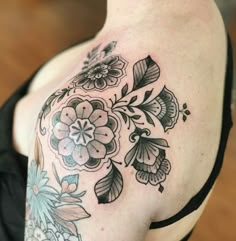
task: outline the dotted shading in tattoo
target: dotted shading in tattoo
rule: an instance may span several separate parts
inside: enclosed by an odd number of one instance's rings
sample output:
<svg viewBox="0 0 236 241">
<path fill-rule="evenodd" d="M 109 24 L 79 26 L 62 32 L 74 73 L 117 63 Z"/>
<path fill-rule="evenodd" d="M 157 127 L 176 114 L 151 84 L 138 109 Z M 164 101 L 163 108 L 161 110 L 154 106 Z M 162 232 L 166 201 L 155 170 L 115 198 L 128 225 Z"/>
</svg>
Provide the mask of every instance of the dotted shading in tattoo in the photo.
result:
<svg viewBox="0 0 236 241">
<path fill-rule="evenodd" d="M 170 173 L 171 168 L 171 164 L 166 158 L 166 154 L 164 148 L 168 148 L 168 144 L 166 140 L 158 138 L 149 138 L 150 130 L 146 129 L 142 129 L 136 128 L 135 132 L 132 133 L 130 137 L 130 142 L 137 142 L 132 149 L 126 154 L 125 160 L 126 166 L 132 165 L 137 171 L 136 176 L 137 181 L 143 184 L 150 184 L 154 186 L 159 185 L 159 191 L 163 192 L 164 188 L 161 184 L 166 180 L 166 176 Z"/>
<path fill-rule="evenodd" d="M 158 190 L 162 193 L 164 190 L 164 186 L 162 185 L 171 171 L 171 163 L 166 157 L 166 149 L 169 148 L 167 141 L 159 138 L 150 138 L 149 136 L 154 134 L 148 128 L 144 128 L 148 124 L 155 127 L 158 120 L 163 128 L 164 132 L 174 128 L 179 118 L 179 114 L 183 114 L 183 121 L 185 122 L 191 113 L 187 108 L 187 104 L 183 104 L 183 109 L 180 110 L 178 101 L 173 92 L 168 89 L 165 85 L 158 95 L 153 95 L 153 89 L 145 90 L 143 97 L 134 93 L 136 91 L 157 81 L 160 76 L 160 68 L 149 55 L 145 58 L 134 64 L 133 71 L 134 80 L 132 88 L 126 83 L 121 90 L 120 99 L 115 94 L 114 99 L 110 99 L 113 112 L 123 120 L 129 130 L 133 127 L 134 131 L 130 136 L 130 142 L 135 144 L 131 150 L 125 155 L 125 162 L 126 166 L 132 165 L 136 171 L 136 177 L 137 181 L 145 185 L 150 184 L 154 186 L 159 186 Z"/>
<path fill-rule="evenodd" d="M 97 99 L 92 99 L 88 96 L 83 99 L 75 97 L 69 100 L 66 105 L 64 104 L 60 111 L 57 111 L 53 116 L 52 121 L 52 132 L 50 138 L 50 144 L 53 149 L 61 158 L 65 168 L 74 169 L 76 168 L 80 170 L 92 171 L 96 171 L 100 168 L 104 162 L 109 162 L 109 158 L 117 154 L 119 144 L 118 121 L 112 113 L 109 113 L 104 101 Z"/>
<path fill-rule="evenodd" d="M 157 136 L 158 131 L 165 132 L 175 128 L 180 116 L 185 123 L 190 114 L 186 102 L 180 109 L 178 100 L 174 93 L 165 86 L 159 90 L 152 85 L 159 80 L 161 72 L 159 66 L 150 55 L 136 62 L 133 67 L 133 85 L 129 82 L 123 84 L 119 93 L 110 98 L 110 107 L 103 98 L 94 98 L 82 95 L 75 97 L 76 88 L 86 91 L 101 91 L 119 85 L 126 74 L 127 61 L 120 56 L 113 53 L 118 43 L 114 41 L 103 47 L 99 45 L 88 54 L 81 72 L 69 81 L 68 87 L 57 91 L 48 98 L 39 115 L 39 128 L 41 136 L 46 134 L 46 127 L 43 126 L 43 122 L 50 113 L 51 118 L 49 142 L 51 149 L 66 169 L 93 172 L 99 170 L 105 162 L 108 166 L 108 173 L 95 184 L 94 191 L 99 204 L 112 203 L 120 197 L 124 186 L 122 172 L 118 169 L 116 164 L 124 164 L 126 168 L 132 167 L 136 172 L 136 180 L 142 184 L 156 186 L 161 194 L 164 190 L 164 183 L 171 170 L 171 164 L 167 157 L 169 148 L 168 141 Z M 80 197 L 72 195 L 78 184 L 79 176 L 73 175 L 60 179 L 54 166 L 53 168 L 55 177 L 62 188 L 62 193 L 68 193 L 61 201 L 71 202 Z M 122 163 L 116 162 L 115 158 L 121 150 L 119 142 L 120 130 L 125 127 L 130 131 L 129 141 L 132 147 L 124 156 Z M 55 112 L 51 114 L 53 105 L 61 103 L 65 97 L 69 97 Z M 159 128 L 157 126 L 161 127 L 156 133 L 151 133 L 151 127 Z M 62 221 L 59 217 L 58 222 L 62 225 Z"/>
<path fill-rule="evenodd" d="M 116 48 L 116 43 L 117 42 L 113 41 L 100 51 L 99 50 L 100 46 L 98 46 L 92 50 L 92 52 L 88 54 L 88 60 L 84 62 L 84 66 L 81 73 L 77 74 L 72 80 L 74 88 L 80 88 L 86 91 L 94 90 L 98 91 L 102 91 L 110 87 L 114 87 L 118 85 L 120 81 L 126 74 L 127 61 L 122 58 L 121 56 L 117 55 L 111 55 L 112 51 Z"/>
</svg>

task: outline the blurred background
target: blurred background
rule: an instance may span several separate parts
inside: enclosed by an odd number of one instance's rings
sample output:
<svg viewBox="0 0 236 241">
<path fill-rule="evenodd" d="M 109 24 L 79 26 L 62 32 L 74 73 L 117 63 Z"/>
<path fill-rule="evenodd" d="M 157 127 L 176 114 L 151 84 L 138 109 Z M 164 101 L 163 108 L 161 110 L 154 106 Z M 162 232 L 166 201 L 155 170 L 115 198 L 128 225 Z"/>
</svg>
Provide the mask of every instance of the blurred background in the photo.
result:
<svg viewBox="0 0 236 241">
<path fill-rule="evenodd" d="M 104 22 L 106 13 L 106 0 L 6 0 L 8 1 L 0 0 L 0 106 L 16 87 L 22 84 L 27 77 L 40 65 L 49 58 L 70 45 L 95 34 L 102 26 Z M 231 132 L 230 138 L 226 152 L 224 167 L 218 180 L 213 194 L 203 215 L 198 224 L 190 241 L 236 241 L 236 193 L 235 189 L 236 183 L 235 175 L 236 171 L 236 130 L 235 126 Z M 236 0 L 216 0 L 223 15 L 228 30 L 231 36 L 233 44 L 236 50 Z M 236 92 L 234 89 L 234 100 L 232 103 L 236 100 Z M 234 121 L 236 124 L 236 113 L 234 112 Z"/>
</svg>

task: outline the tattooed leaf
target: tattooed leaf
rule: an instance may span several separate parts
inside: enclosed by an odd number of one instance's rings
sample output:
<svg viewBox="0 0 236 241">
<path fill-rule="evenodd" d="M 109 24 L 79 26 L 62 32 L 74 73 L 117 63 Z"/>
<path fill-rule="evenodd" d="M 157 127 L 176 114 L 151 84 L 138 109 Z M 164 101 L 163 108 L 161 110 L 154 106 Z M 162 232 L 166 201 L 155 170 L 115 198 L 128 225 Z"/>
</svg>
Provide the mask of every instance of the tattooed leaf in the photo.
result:
<svg viewBox="0 0 236 241">
<path fill-rule="evenodd" d="M 128 84 L 126 84 L 122 89 L 121 93 L 122 91 L 122 97 L 126 96 L 126 95 L 128 91 Z"/>
<path fill-rule="evenodd" d="M 65 197 L 60 197 L 59 201 L 60 199 L 60 202 L 74 203 L 79 202 L 80 203 L 83 201 L 79 198 L 78 198 L 71 196 L 63 196 Z"/>
<path fill-rule="evenodd" d="M 129 105 L 133 103 L 137 100 L 137 96 L 133 96 L 130 101 L 129 104 Z"/>
<path fill-rule="evenodd" d="M 185 122 L 187 120 L 187 116 L 183 115 L 183 121 Z"/>
<path fill-rule="evenodd" d="M 43 106 L 41 111 L 39 115 L 40 122 L 42 122 L 42 118 L 44 118 L 45 119 L 47 115 L 51 112 L 51 106 L 53 102 L 57 97 L 58 95 L 55 93 L 51 95 L 46 101 Z"/>
<path fill-rule="evenodd" d="M 192 113 L 188 110 L 187 109 L 184 113 L 187 115 L 190 115 Z"/>
<path fill-rule="evenodd" d="M 59 177 L 54 163 L 52 163 L 52 170 L 57 182 L 58 182 L 59 185 L 61 185 L 61 182 Z"/>
<path fill-rule="evenodd" d="M 160 74 L 160 69 L 158 65 L 154 62 L 150 56 L 148 56 L 148 57 L 135 63 L 134 68 L 133 66 L 134 82 L 133 90 L 136 90 L 141 88 L 156 81 L 159 78 Z"/>
<path fill-rule="evenodd" d="M 50 105 L 46 105 L 44 106 L 42 112 L 43 110 L 42 114 L 44 118 L 45 119 L 47 115 L 51 112 L 51 106 Z"/>
<path fill-rule="evenodd" d="M 185 109 L 187 109 L 187 104 L 185 102 L 183 105 L 184 110 Z"/>
<path fill-rule="evenodd" d="M 64 220 L 56 215 L 53 215 L 55 220 L 57 221 L 55 222 L 58 222 L 61 226 L 70 231 L 73 235 L 77 236 L 78 234 L 77 229 L 74 223 L 73 222 L 69 222 L 65 220 Z"/>
<path fill-rule="evenodd" d="M 155 124 L 153 120 L 150 115 L 146 112 L 144 112 L 147 122 L 152 125 L 155 126 Z"/>
<path fill-rule="evenodd" d="M 44 166 L 44 158 L 43 154 L 42 145 L 38 136 L 37 134 L 35 144 L 35 151 L 34 155 L 35 161 L 38 166 L 40 166 L 40 169 L 43 170 Z"/>
<path fill-rule="evenodd" d="M 127 105 L 128 110 L 132 113 L 135 113 L 134 109 L 132 108 L 134 107 L 128 106 Z"/>
<path fill-rule="evenodd" d="M 144 102 L 151 96 L 153 89 L 149 91 L 144 92 L 146 93 L 145 94 L 143 102 Z"/>
<path fill-rule="evenodd" d="M 135 115 L 131 117 L 133 118 L 131 119 L 138 120 L 142 117 L 139 115 Z"/>
<path fill-rule="evenodd" d="M 122 112 L 120 112 L 121 115 L 125 123 L 127 123 L 128 120 L 127 115 Z"/>
<path fill-rule="evenodd" d="M 120 172 L 115 166 L 116 165 L 112 164 L 112 167 L 109 173 L 103 178 L 96 183 L 95 188 L 95 192 L 98 199 L 99 204 L 104 203 L 104 204 L 113 202 L 114 201 L 119 197 L 122 191 L 123 187 L 123 180 L 122 176 Z"/>
<path fill-rule="evenodd" d="M 87 192 L 88 191 L 84 191 L 80 193 L 75 195 L 76 194 L 71 194 L 71 196 L 78 198 L 79 197 L 83 197 Z"/>
<path fill-rule="evenodd" d="M 117 42 L 115 41 L 113 41 L 107 45 L 102 51 L 106 52 L 105 53 L 105 57 L 106 56 L 114 50 L 116 46 Z"/>
<path fill-rule="evenodd" d="M 93 56 L 97 54 L 95 53 L 97 53 L 100 46 L 99 44 L 98 46 L 94 47 L 91 52 L 89 52 L 87 57 L 90 59 L 90 58 L 95 57 Z"/>
<path fill-rule="evenodd" d="M 71 205 L 62 205 L 55 208 L 55 214 L 62 219 L 66 221 L 77 221 L 86 218 L 90 217 L 90 216 L 82 206 L 73 204 Z"/>
<path fill-rule="evenodd" d="M 57 100 L 57 103 L 59 103 L 65 96 L 69 90 L 68 89 L 64 89 L 61 91 L 63 91 Z"/>
</svg>

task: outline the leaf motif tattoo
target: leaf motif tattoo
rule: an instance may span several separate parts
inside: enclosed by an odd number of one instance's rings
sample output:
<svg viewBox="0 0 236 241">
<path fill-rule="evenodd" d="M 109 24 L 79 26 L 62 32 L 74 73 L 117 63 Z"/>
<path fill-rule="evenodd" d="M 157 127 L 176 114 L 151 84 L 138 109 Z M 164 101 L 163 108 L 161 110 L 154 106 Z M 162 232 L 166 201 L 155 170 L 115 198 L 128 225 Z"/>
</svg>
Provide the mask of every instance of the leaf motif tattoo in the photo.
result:
<svg viewBox="0 0 236 241">
<path fill-rule="evenodd" d="M 59 90 L 54 93 L 47 99 L 40 112 L 38 117 L 39 127 L 41 135 L 45 135 L 46 133 L 46 128 L 42 126 L 42 123 L 43 121 L 48 115 L 51 111 L 52 108 L 55 103 L 59 103 L 65 96 L 69 96 L 70 93 L 74 88 L 70 86 L 67 87 L 69 88 L 65 88 L 61 90 Z"/>
<path fill-rule="evenodd" d="M 131 129 L 131 124 L 135 130 L 131 135 L 131 144 L 134 140 L 134 136 L 139 138 L 136 144 L 127 154 L 125 158 L 126 166 L 132 165 L 137 170 L 136 177 L 137 181 L 144 184 L 150 184 L 154 186 L 160 185 L 158 191 L 163 192 L 164 188 L 162 184 L 165 180 L 171 169 L 170 161 L 166 157 L 166 149 L 168 146 L 167 141 L 163 139 L 161 140 L 157 138 L 147 138 L 151 134 L 149 129 L 142 129 L 140 128 L 146 124 L 148 124 L 155 127 L 157 121 L 159 121 L 165 132 L 174 128 L 179 118 L 179 114 L 183 115 L 183 121 L 185 122 L 191 113 L 187 108 L 187 104 L 185 103 L 182 110 L 180 110 L 178 101 L 173 92 L 167 89 L 165 85 L 158 95 L 153 95 L 153 89 L 145 91 L 143 97 L 135 95 L 129 98 L 129 95 L 133 94 L 137 90 L 142 88 L 158 80 L 160 76 L 160 68 L 150 56 L 135 63 L 133 70 L 134 80 L 133 88 L 129 92 L 129 85 L 125 84 L 121 90 L 121 96 L 118 100 L 115 94 L 115 100 L 110 99 L 112 105 L 112 109 L 115 114 L 119 114 L 124 123 L 128 125 L 128 130 Z M 144 122 L 140 120 L 145 120 Z M 140 114 L 141 111 L 142 117 Z"/>
<path fill-rule="evenodd" d="M 160 74 L 160 69 L 159 67 L 153 60 L 149 55 L 148 57 L 144 59 L 139 61 L 134 65 L 133 70 L 134 76 L 134 80 L 133 91 L 134 91 L 143 87 L 154 82 L 159 78 Z"/>
<path fill-rule="evenodd" d="M 144 102 L 137 106 L 137 108 L 141 110 L 144 113 L 149 124 L 151 124 L 155 127 L 154 121 L 152 118 L 154 117 L 159 120 L 165 132 L 168 130 L 173 128 L 177 122 L 179 115 L 179 105 L 177 100 L 174 94 L 169 90 L 165 87 L 164 87 L 160 93 L 153 99 L 147 102 L 145 102 L 145 98 L 144 97 Z"/>
<path fill-rule="evenodd" d="M 122 163 L 127 168 L 134 168 L 136 172 L 135 178 L 140 184 L 156 186 L 161 194 L 164 190 L 164 183 L 171 170 L 171 164 L 168 158 L 169 145 L 166 139 L 158 138 L 158 131 L 167 132 L 175 127 L 181 115 L 184 123 L 191 114 L 186 102 L 181 107 L 178 100 L 174 93 L 165 86 L 159 90 L 152 86 L 160 79 L 161 70 L 159 66 L 149 55 L 133 64 L 133 83 L 121 81 L 126 75 L 126 69 L 128 62 L 122 57 L 114 53 L 117 44 L 115 40 L 103 47 L 99 45 L 91 50 L 88 54 L 81 71 L 69 81 L 68 87 L 57 91 L 48 98 L 39 115 L 39 129 L 42 136 L 46 134 L 46 129 L 49 130 L 50 148 L 61 162 L 64 168 L 71 170 L 94 172 L 99 170 L 104 164 L 108 165 L 109 172 L 101 179 L 96 182 L 94 189 L 99 204 L 113 203 L 122 195 L 123 187 L 122 167 L 118 169 L 116 165 L 118 163 L 115 159 L 121 150 L 119 141 L 121 129 L 125 127 L 130 131 L 129 140 L 132 147 L 124 156 Z M 40 215 L 40 220 L 47 223 L 50 218 L 57 223 L 56 228 L 64 230 L 80 237 L 74 224 L 77 218 L 82 219 L 90 216 L 82 206 L 82 198 L 87 192 L 76 193 L 79 183 L 79 175 L 70 175 L 60 178 L 53 163 L 52 169 L 54 176 L 61 190 L 51 190 L 47 185 L 46 173 L 42 171 L 41 178 L 45 178 L 44 183 L 54 197 L 49 196 L 48 202 L 55 204 L 53 209 L 45 213 L 44 218 Z M 79 88 L 85 91 L 102 91 L 122 84 L 119 94 L 114 94 L 110 105 L 102 98 L 93 98 L 88 95 L 75 96 L 76 90 Z M 43 170 L 43 159 L 41 153 L 41 148 L 39 144 L 36 163 Z M 51 119 L 48 127 L 43 126 L 43 122 L 50 113 Z M 151 128 L 156 127 L 161 126 L 160 130 L 151 133 Z M 53 114 L 52 108 L 56 103 L 60 105 Z M 65 97 L 69 98 L 61 104 Z M 71 209 L 75 209 L 74 214 Z"/>
<path fill-rule="evenodd" d="M 110 203 L 116 200 L 120 195 L 122 191 L 123 187 L 123 178 L 120 172 L 111 160 L 111 168 L 108 174 L 103 178 L 96 183 L 95 188 L 95 192 L 98 199 L 99 204 L 104 203 L 102 204 Z"/>
</svg>

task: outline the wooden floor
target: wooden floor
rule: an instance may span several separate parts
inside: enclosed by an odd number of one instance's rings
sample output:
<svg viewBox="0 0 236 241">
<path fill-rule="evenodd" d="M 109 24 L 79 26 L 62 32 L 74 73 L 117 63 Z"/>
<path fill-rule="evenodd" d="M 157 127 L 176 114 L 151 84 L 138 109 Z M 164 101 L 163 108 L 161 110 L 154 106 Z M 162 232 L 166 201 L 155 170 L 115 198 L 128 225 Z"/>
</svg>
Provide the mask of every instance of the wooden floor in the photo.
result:
<svg viewBox="0 0 236 241">
<path fill-rule="evenodd" d="M 105 0 L 11 0 L 3 1 L 0 1 L 0 105 L 9 96 L 12 91 L 24 81 L 35 68 L 52 56 L 58 51 L 77 41 L 92 35 L 101 28 L 105 17 Z M 206 210 L 198 224 L 190 241 L 236 241 L 236 235 L 236 151 L 236 127 L 231 132 L 231 134 L 226 153 L 224 166 L 214 192 Z M 230 32 L 236 49 L 236 5 L 234 17 L 229 22 L 228 27 Z M 234 115 L 234 121 L 236 124 L 236 112 Z"/>
</svg>

